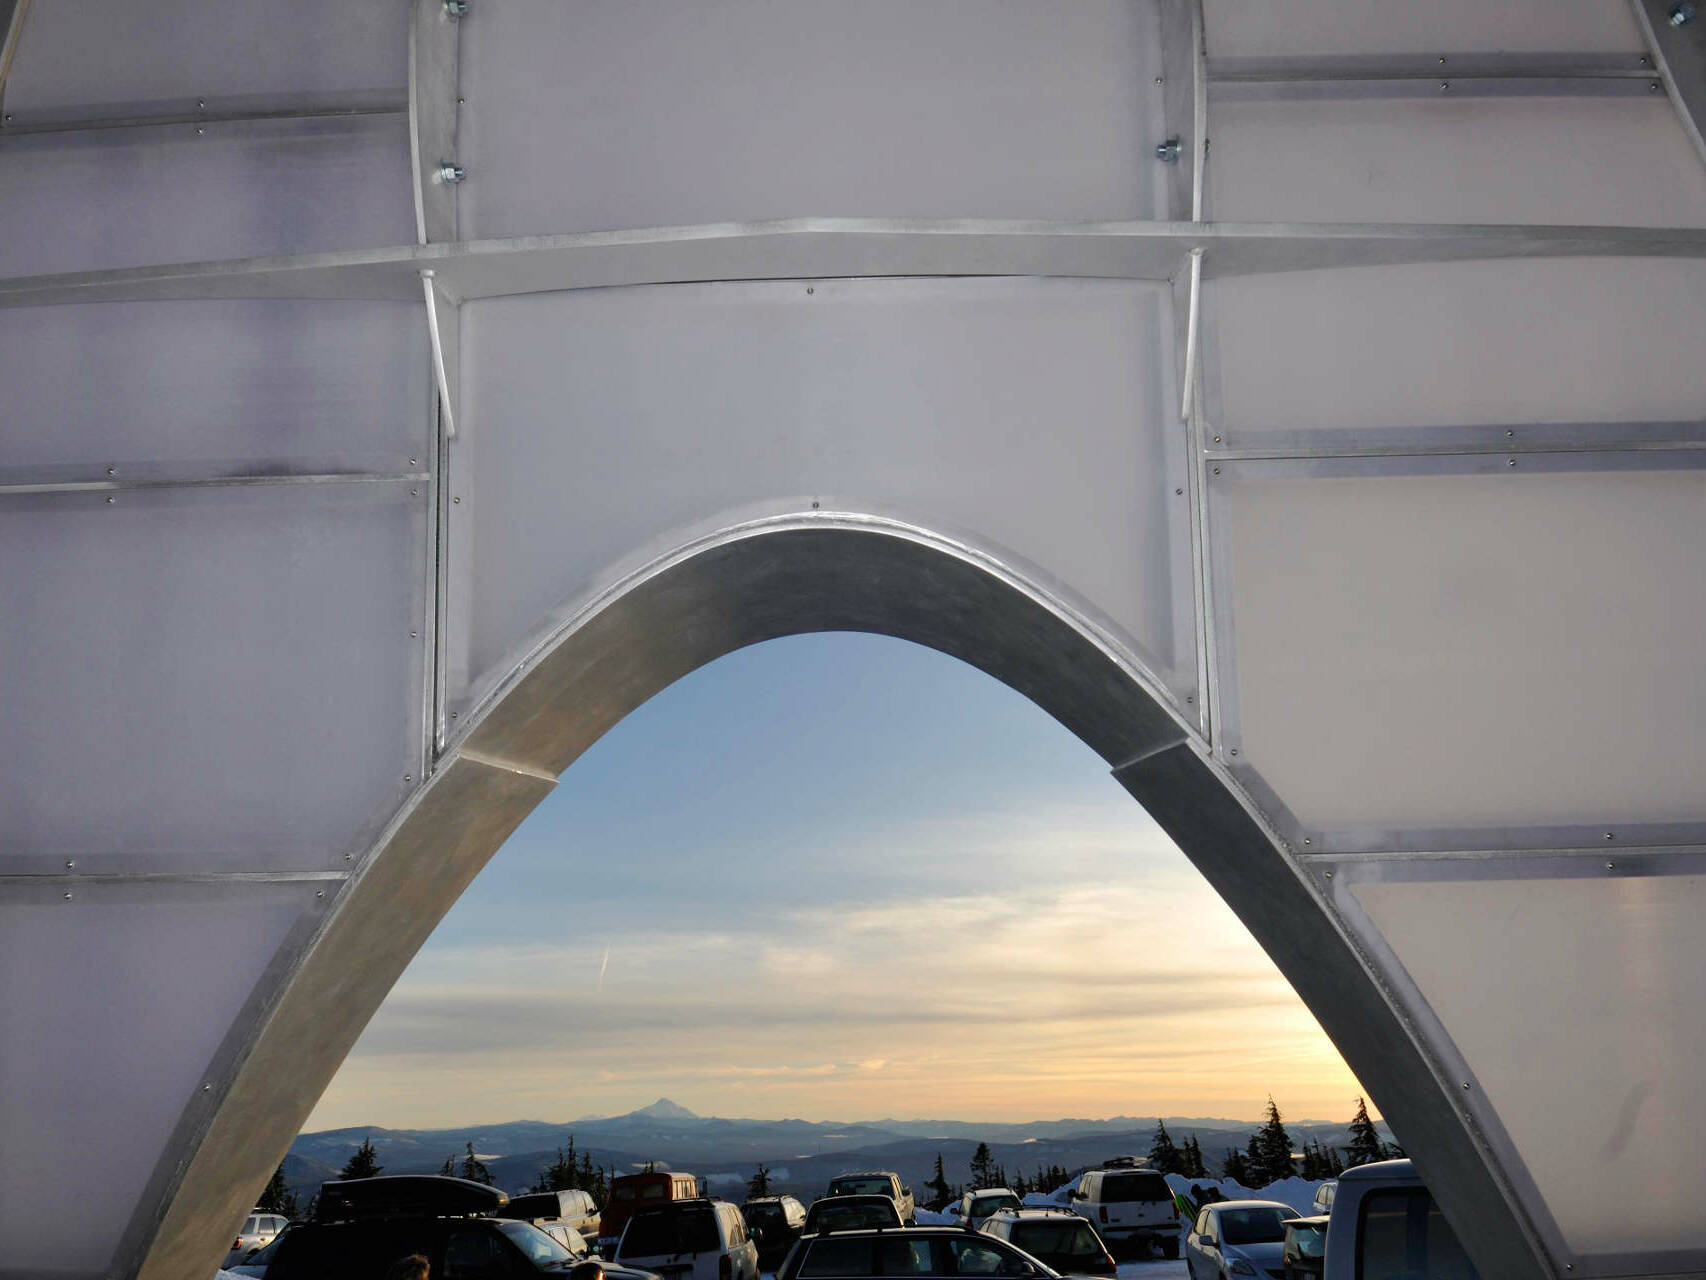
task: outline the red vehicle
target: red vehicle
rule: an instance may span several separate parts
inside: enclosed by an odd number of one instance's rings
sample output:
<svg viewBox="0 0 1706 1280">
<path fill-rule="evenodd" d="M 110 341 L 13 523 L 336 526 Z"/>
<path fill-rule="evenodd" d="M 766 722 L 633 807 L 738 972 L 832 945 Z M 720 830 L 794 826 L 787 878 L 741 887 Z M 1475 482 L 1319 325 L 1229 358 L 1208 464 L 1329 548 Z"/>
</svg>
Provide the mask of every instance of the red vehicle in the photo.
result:
<svg viewBox="0 0 1706 1280">
<path fill-rule="evenodd" d="M 696 1175 L 666 1171 L 653 1171 L 617 1177 L 611 1181 L 608 1201 L 602 1213 L 599 1235 L 601 1241 L 618 1239 L 633 1213 L 671 1201 L 696 1198 L 700 1195 Z"/>
</svg>

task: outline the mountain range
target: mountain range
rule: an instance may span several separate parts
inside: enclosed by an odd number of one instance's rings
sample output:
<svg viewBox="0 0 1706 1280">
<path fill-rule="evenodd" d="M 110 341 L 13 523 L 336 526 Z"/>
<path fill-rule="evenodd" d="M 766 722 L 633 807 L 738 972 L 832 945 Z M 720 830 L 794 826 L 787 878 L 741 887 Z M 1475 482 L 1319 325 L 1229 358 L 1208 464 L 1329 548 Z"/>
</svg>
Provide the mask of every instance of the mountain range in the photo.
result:
<svg viewBox="0 0 1706 1280">
<path fill-rule="evenodd" d="M 635 1171 L 647 1163 L 697 1173 L 708 1192 L 738 1200 L 759 1163 L 768 1166 L 775 1190 L 810 1201 L 838 1174 L 854 1168 L 892 1169 L 916 1187 L 932 1176 L 938 1152 L 951 1181 L 966 1181 L 971 1156 L 980 1142 L 988 1143 L 993 1159 L 1013 1174 L 1055 1165 L 1074 1171 L 1116 1155 L 1148 1153 L 1158 1117 L 1124 1117 L 1007 1123 L 893 1119 L 848 1123 L 702 1117 L 665 1097 L 648 1106 L 614 1117 L 587 1116 L 569 1123 L 526 1121 L 426 1130 L 358 1126 L 300 1134 L 283 1163 L 286 1182 L 302 1202 L 337 1172 L 364 1141 L 372 1141 L 384 1173 L 433 1173 L 450 1157 L 461 1159 L 470 1143 L 499 1186 L 512 1194 L 530 1187 L 572 1137 L 578 1153 L 590 1154 L 594 1163 L 619 1173 Z M 1212 1168 L 1229 1148 L 1242 1149 L 1260 1121 L 1167 1116 L 1164 1123 L 1177 1142 L 1195 1134 Z M 1314 1140 L 1325 1146 L 1344 1146 L 1350 1140 L 1344 1122 L 1286 1122 L 1295 1145 Z"/>
</svg>

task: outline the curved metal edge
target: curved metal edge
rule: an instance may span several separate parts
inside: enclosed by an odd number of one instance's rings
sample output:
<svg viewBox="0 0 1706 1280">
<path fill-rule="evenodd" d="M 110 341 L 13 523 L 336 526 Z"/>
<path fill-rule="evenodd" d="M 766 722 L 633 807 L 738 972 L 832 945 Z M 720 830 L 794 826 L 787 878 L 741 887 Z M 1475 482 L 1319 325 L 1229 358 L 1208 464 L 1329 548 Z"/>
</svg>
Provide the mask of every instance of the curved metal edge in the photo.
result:
<svg viewBox="0 0 1706 1280">
<path fill-rule="evenodd" d="M 1352 934 L 1262 821 L 1257 808 L 1227 776 L 1186 743 L 1114 772 L 1115 776 L 1163 828 L 1244 923 L 1314 1015 L 1388 1120 L 1394 1125 L 1482 1275 L 1507 1280 L 1538 1280 L 1555 1274 L 1541 1240 L 1504 1174 L 1494 1151 L 1456 1098 L 1441 1068 Z"/>
<path fill-rule="evenodd" d="M 1706 162 L 1706 90 L 1706 16 L 1697 16 L 1686 26 L 1673 26 L 1669 20 L 1672 0 L 1630 0 L 1637 24 L 1656 64 L 1656 69 L 1679 116 L 1684 129 L 1702 160 Z"/>
</svg>

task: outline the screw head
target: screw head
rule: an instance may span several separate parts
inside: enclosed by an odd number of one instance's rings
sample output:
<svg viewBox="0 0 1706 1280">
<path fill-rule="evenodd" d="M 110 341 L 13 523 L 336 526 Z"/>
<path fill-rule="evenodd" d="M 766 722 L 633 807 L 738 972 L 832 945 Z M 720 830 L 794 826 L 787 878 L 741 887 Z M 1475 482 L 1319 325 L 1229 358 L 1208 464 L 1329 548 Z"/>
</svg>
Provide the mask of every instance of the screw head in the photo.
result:
<svg viewBox="0 0 1706 1280">
<path fill-rule="evenodd" d="M 1184 489 L 1181 487 L 1175 489 L 1175 496 L 1182 496 L 1184 493 Z"/>
<path fill-rule="evenodd" d="M 407 783 L 412 783 L 412 775 L 408 774 L 404 774 L 404 781 Z"/>
<path fill-rule="evenodd" d="M 1154 81 L 1157 86 L 1164 84 L 1165 78 L 1164 76 L 1156 76 Z"/>
<path fill-rule="evenodd" d="M 1470 1082 L 1465 1081 L 1461 1083 L 1464 1090 L 1470 1090 L 1471 1086 Z"/>
<path fill-rule="evenodd" d="M 196 131 L 196 136 L 203 136 L 205 133 L 205 128 L 202 126 L 197 126 Z"/>
<path fill-rule="evenodd" d="M 1214 443 L 1221 443 L 1222 439 L 1221 435 L 1216 435 L 1212 438 Z"/>
<path fill-rule="evenodd" d="M 109 477 L 117 475 L 117 468 L 113 466 L 109 466 L 107 469 L 107 474 Z"/>
<path fill-rule="evenodd" d="M 456 185 L 464 181 L 466 177 L 466 172 L 464 168 L 450 161 L 441 161 L 435 169 L 435 179 L 441 183 L 448 185 Z"/>
<path fill-rule="evenodd" d="M 325 895 L 324 890 L 317 890 L 316 893 L 316 899 L 323 899 Z"/>
<path fill-rule="evenodd" d="M 453 504 L 460 504 L 462 500 L 460 496 L 453 497 Z"/>
<path fill-rule="evenodd" d="M 418 631 L 411 630 L 410 634 L 410 638 L 418 638 Z"/>
<path fill-rule="evenodd" d="M 1179 159 L 1181 152 L 1181 143 L 1179 137 L 1175 136 L 1169 138 L 1156 146 L 1155 153 L 1156 159 L 1164 163 L 1174 163 Z"/>
<path fill-rule="evenodd" d="M 108 495 L 106 498 L 106 504 L 116 504 L 116 497 L 112 495 Z"/>
<path fill-rule="evenodd" d="M 1194 695 L 1187 694 L 1185 699 L 1188 704 L 1194 704 Z"/>
<path fill-rule="evenodd" d="M 75 869 L 76 863 L 74 859 L 66 861 L 66 866 L 68 870 Z"/>
<path fill-rule="evenodd" d="M 1517 459 L 1513 457 L 1513 458 L 1508 459 L 1507 465 L 1510 467 L 1514 467 L 1517 466 Z"/>
<path fill-rule="evenodd" d="M 1237 757 L 1239 753 L 1237 748 L 1231 748 L 1228 754 L 1232 757 Z"/>
<path fill-rule="evenodd" d="M 1657 81 L 1649 82 L 1649 93 L 1656 94 L 1661 92 L 1662 87 L 1661 83 Z"/>
<path fill-rule="evenodd" d="M 1615 869 L 1615 863 L 1611 861 L 1607 861 L 1605 865 L 1607 870 L 1611 870 Z"/>
<path fill-rule="evenodd" d="M 66 891 L 63 895 L 63 900 L 72 900 L 74 894 L 70 891 Z"/>
<path fill-rule="evenodd" d="M 1218 465 L 1212 468 L 1212 474 L 1217 475 L 1221 474 L 1221 469 Z"/>
<path fill-rule="evenodd" d="M 1690 0 L 1681 0 L 1681 2 L 1672 5 L 1668 13 L 1668 23 L 1676 29 L 1687 25 L 1694 21 L 1698 13 L 1697 5 Z"/>
<path fill-rule="evenodd" d="M 1304 837 L 1302 843 L 1307 846 L 1312 844 L 1312 838 Z"/>
</svg>

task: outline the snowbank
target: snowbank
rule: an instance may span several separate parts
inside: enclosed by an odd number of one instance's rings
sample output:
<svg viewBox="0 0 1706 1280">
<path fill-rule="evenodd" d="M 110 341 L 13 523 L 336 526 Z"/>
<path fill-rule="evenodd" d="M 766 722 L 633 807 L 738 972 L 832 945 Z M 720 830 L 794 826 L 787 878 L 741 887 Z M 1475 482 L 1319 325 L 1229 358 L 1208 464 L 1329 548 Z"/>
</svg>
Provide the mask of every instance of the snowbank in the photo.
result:
<svg viewBox="0 0 1706 1280">
<path fill-rule="evenodd" d="M 1227 1200 L 1251 1199 L 1276 1201 L 1288 1205 L 1300 1214 L 1309 1215 L 1314 1212 L 1312 1205 L 1315 1192 L 1323 1183 L 1318 1180 L 1307 1180 L 1294 1176 L 1279 1180 L 1258 1189 L 1247 1188 L 1233 1179 L 1194 1179 L 1171 1173 L 1166 1176 L 1169 1186 L 1177 1193 L 1181 1193 L 1195 1201 L 1197 1197 L 1191 1188 L 1216 1189 Z"/>
<path fill-rule="evenodd" d="M 937 1212 L 924 1208 L 916 1208 L 915 1213 L 915 1218 L 918 1225 L 953 1225 L 956 1221 L 947 1214 Z"/>
</svg>

